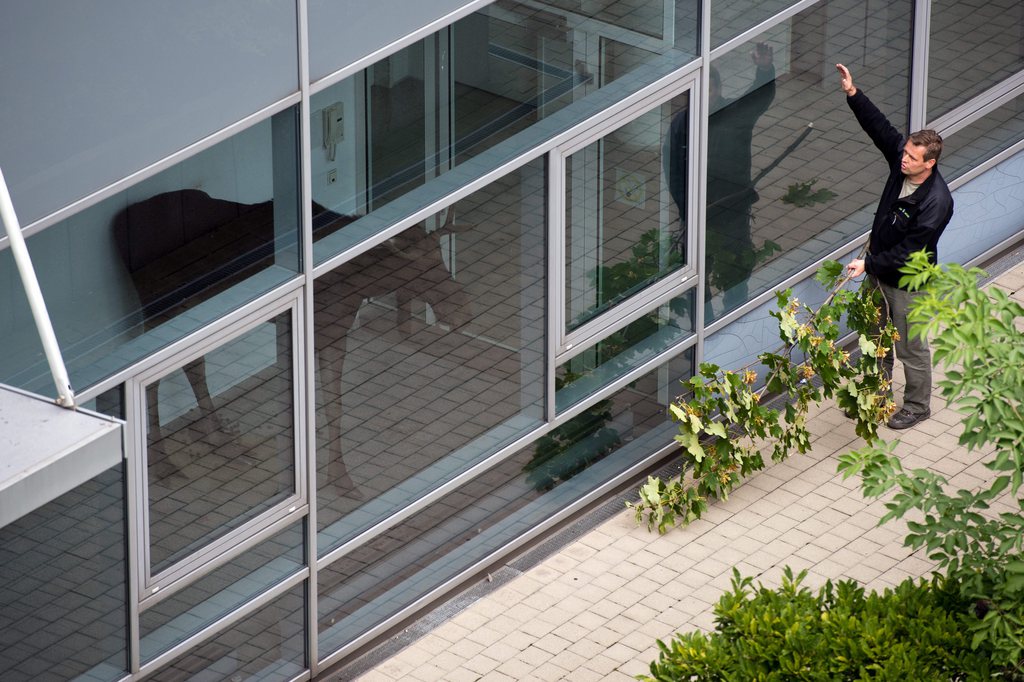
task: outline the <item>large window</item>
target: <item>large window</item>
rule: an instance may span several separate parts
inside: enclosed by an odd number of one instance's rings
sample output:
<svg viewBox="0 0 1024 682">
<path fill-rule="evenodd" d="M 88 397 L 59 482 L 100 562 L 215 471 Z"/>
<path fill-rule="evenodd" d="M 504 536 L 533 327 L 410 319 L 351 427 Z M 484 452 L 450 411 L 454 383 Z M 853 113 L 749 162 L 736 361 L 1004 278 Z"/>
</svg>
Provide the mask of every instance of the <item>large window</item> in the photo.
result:
<svg viewBox="0 0 1024 682">
<path fill-rule="evenodd" d="M 692 60 L 696 54 L 696 0 L 646 4 L 636 11 L 595 10 L 589 2 L 529 3 L 514 1 L 495 3 L 382 60 L 362 72 L 313 95 L 311 129 L 313 183 L 315 258 L 319 263 L 417 207 L 445 195 L 458 185 L 513 158 Z M 361 229 L 339 229 L 360 221 Z"/>
<path fill-rule="evenodd" d="M 910 37 L 913 2 L 903 0 L 872 5 L 855 0 L 828 0 L 812 6 L 713 61 L 710 80 L 705 259 L 706 321 L 714 320 L 770 288 L 790 274 L 867 230 L 882 176 L 887 170 L 885 162 L 860 128 L 839 89 L 834 64 L 840 61 L 850 67 L 856 83 L 899 129 L 906 130 L 908 122 Z"/>
<path fill-rule="evenodd" d="M 286 110 L 26 240 L 73 386 L 79 391 L 177 340 L 292 277 L 298 269 L 297 134 L 295 109 Z M 0 294 L 0 382 L 44 393 L 52 393 L 52 383 L 9 249 L 0 253 L 0 278 L 7 283 Z"/>
<path fill-rule="evenodd" d="M 317 370 L 317 488 L 320 554 L 412 501 L 540 423 L 543 415 L 546 256 L 545 233 L 546 201 L 544 159 L 539 159 L 460 201 L 447 210 L 317 278 L 314 291 L 314 315 Z"/>
</svg>

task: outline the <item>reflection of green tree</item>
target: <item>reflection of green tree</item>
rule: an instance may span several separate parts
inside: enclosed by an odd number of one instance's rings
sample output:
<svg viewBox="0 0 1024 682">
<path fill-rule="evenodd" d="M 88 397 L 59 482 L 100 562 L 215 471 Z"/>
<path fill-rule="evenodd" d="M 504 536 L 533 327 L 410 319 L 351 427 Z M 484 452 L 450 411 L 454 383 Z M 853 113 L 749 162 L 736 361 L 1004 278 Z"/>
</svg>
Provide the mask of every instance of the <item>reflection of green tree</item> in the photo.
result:
<svg viewBox="0 0 1024 682">
<path fill-rule="evenodd" d="M 599 266 L 594 275 L 601 290 L 601 297 L 605 305 L 611 305 L 631 295 L 682 264 L 682 254 L 673 250 L 664 255 L 661 230 L 653 228 L 642 234 L 636 244 L 631 247 L 631 257 L 621 262 L 605 266 Z"/>
<path fill-rule="evenodd" d="M 606 425 L 612 418 L 610 398 L 595 404 L 582 413 L 538 440 L 533 458 L 523 469 L 528 473 L 527 481 L 539 491 L 546 491 L 580 473 L 621 445 L 621 439 L 618 431 Z M 556 378 L 556 391 L 580 377 L 570 372 L 563 377 Z"/>
</svg>

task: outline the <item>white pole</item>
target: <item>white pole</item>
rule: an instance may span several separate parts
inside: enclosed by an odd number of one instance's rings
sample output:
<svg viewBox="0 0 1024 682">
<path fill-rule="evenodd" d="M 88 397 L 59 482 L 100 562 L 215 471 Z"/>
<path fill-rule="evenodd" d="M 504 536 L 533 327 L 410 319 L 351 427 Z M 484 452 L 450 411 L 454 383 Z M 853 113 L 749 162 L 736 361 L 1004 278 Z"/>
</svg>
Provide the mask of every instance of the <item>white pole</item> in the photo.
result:
<svg viewBox="0 0 1024 682">
<path fill-rule="evenodd" d="M 20 275 L 58 394 L 57 404 L 70 409 L 75 409 L 74 395 L 58 343 L 55 336 L 12 202 L 2 171 L 0 169 L 0 217 L 10 242 L 10 247 Z"/>
</svg>

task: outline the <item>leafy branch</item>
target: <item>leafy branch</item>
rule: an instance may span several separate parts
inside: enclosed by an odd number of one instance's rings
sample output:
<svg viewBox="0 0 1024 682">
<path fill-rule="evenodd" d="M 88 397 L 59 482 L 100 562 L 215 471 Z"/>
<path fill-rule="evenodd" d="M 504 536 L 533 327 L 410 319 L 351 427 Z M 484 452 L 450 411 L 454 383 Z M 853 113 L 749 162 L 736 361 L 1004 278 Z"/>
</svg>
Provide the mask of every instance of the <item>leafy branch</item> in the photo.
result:
<svg viewBox="0 0 1024 682">
<path fill-rule="evenodd" d="M 856 433 L 870 443 L 877 438 L 877 425 L 893 411 L 888 382 L 877 361 L 892 349 L 897 334 L 890 323 L 882 325 L 879 292 L 867 286 L 855 292 L 844 289 L 850 281 L 837 261 L 828 261 L 820 269 L 816 279 L 830 291 L 826 300 L 816 311 L 798 301 L 789 289 L 775 294 L 778 310 L 770 313 L 778 320 L 781 350 L 760 354 L 757 360 L 769 370 L 763 381 L 752 365 L 737 371 L 725 370 L 711 363 L 702 364 L 697 375 L 685 384 L 692 393 L 690 400 L 679 399 L 669 407 L 672 418 L 680 425 L 676 439 L 684 449 L 687 466 L 680 475 L 667 481 L 652 476 L 639 490 L 639 501 L 626 504 L 634 510 L 637 522 L 663 533 L 677 524 L 685 525 L 701 517 L 712 499 L 725 499 L 743 478 L 765 467 L 763 452 L 770 449 L 772 461 L 782 461 L 795 452 L 805 453 L 811 446 L 806 420 L 809 407 L 831 397 L 857 421 Z M 837 344 L 844 315 L 848 326 L 857 333 L 861 353 L 857 359 Z M 782 411 L 764 405 L 766 394 L 785 395 L 788 399 Z"/>
</svg>

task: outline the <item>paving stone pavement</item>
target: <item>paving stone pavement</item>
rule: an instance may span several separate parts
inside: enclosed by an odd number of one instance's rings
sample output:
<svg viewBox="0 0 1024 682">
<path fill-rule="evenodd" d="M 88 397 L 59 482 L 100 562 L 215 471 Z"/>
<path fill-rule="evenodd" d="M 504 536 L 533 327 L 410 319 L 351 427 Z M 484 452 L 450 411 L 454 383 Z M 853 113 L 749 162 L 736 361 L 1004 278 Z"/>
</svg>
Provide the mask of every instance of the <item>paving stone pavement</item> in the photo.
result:
<svg viewBox="0 0 1024 682">
<path fill-rule="evenodd" d="M 727 501 L 713 504 L 702 520 L 660 536 L 636 525 L 629 511 L 619 512 L 527 571 L 474 602 L 447 621 L 356 679 L 366 682 L 405 680 L 432 681 L 627 680 L 645 672 L 657 655 L 656 639 L 667 639 L 677 632 L 713 628 L 712 606 L 730 585 L 733 567 L 767 585 L 778 585 L 785 566 L 808 571 L 804 585 L 815 588 L 829 579 L 854 578 L 876 591 L 927 573 L 933 565 L 924 556 L 903 546 L 904 527 L 896 522 L 877 527 L 884 501 L 863 499 L 856 479 L 844 480 L 836 473 L 837 457 L 861 444 L 851 423 L 830 402 L 813 410 L 809 422 L 814 435 L 812 452 L 769 467 L 744 482 Z M 969 452 L 958 445 L 959 415 L 933 393 L 930 419 L 903 433 L 883 429 L 883 437 L 901 439 L 896 451 L 907 467 L 927 467 L 946 475 L 958 487 L 982 486 L 990 473 L 979 462 L 991 451 Z M 1024 264 L 1019 263 L 992 281 L 1024 304 Z"/>
</svg>

